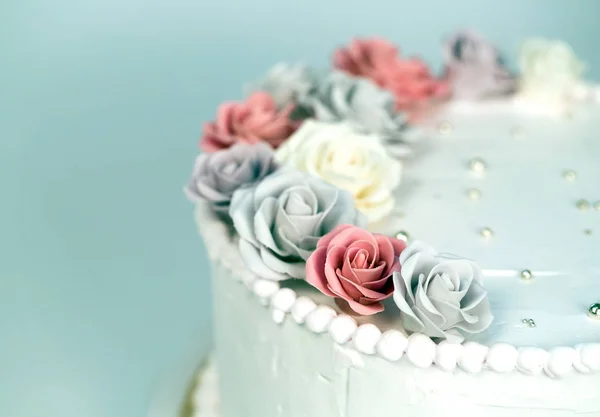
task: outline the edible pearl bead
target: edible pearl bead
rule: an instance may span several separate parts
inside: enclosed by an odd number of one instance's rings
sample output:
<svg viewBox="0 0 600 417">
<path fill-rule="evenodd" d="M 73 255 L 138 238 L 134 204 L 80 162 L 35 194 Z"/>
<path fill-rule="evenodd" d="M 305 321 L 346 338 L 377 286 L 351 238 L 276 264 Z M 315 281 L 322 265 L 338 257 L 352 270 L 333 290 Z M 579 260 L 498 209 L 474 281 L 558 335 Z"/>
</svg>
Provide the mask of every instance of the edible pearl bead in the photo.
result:
<svg viewBox="0 0 600 417">
<path fill-rule="evenodd" d="M 527 269 L 522 271 L 521 271 L 520 275 L 523 280 L 529 280 L 533 278 L 533 275 L 531 271 Z"/>
<path fill-rule="evenodd" d="M 575 171 L 569 170 L 564 172 L 563 173 L 563 178 L 569 181 L 574 181 L 577 177 L 577 175 Z"/>
<path fill-rule="evenodd" d="M 406 242 L 408 241 L 410 236 L 409 235 L 406 231 L 400 231 L 395 235 L 396 239 Z"/>
<path fill-rule="evenodd" d="M 486 170 L 487 166 L 484 160 L 480 158 L 473 158 L 469 163 L 470 170 L 473 172 L 480 173 L 484 172 Z"/>
<path fill-rule="evenodd" d="M 522 323 L 526 325 L 531 328 L 535 328 L 536 326 L 536 324 L 534 320 L 532 319 L 528 319 L 526 318 L 522 320 Z"/>
<path fill-rule="evenodd" d="M 486 227 L 480 230 L 481 237 L 482 236 L 485 238 L 490 238 L 493 236 L 493 232 L 491 228 L 487 227 Z"/>
<path fill-rule="evenodd" d="M 468 198 L 471 200 L 479 200 L 481 197 L 481 192 L 477 189 L 469 189 L 467 192 Z"/>
<path fill-rule="evenodd" d="M 581 199 L 577 201 L 576 206 L 579 210 L 588 210 L 590 207 L 590 202 L 584 199 Z"/>
<path fill-rule="evenodd" d="M 600 320 L 600 303 L 593 303 L 589 308 L 588 313 L 590 317 L 596 320 Z"/>
</svg>

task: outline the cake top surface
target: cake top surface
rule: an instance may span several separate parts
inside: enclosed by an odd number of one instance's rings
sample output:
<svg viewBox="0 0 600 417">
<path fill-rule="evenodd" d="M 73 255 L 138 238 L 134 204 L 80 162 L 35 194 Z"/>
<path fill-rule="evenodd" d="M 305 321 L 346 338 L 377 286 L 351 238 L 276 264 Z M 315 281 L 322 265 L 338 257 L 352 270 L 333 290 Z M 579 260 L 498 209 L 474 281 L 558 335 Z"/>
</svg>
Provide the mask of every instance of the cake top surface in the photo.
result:
<svg viewBox="0 0 600 417">
<path fill-rule="evenodd" d="M 600 128 L 600 105 L 590 105 L 570 117 L 542 119 L 525 115 L 509 101 L 482 104 L 478 109 L 460 104 L 450 105 L 430 121 L 430 133 L 415 158 L 406 165 L 404 180 L 397 190 L 397 211 L 376 227 L 380 229 L 402 231 L 426 241 L 442 252 L 475 260 L 482 268 L 495 319 L 483 340 L 494 342 L 506 342 L 521 346 L 531 345 L 548 347 L 600 340 L 600 323 L 588 317 L 587 312 L 600 293 L 600 264 L 598 253 L 600 246 L 600 163 L 600 143 L 595 134 Z M 536 328 L 523 323 L 523 319 L 534 319 Z"/>
<path fill-rule="evenodd" d="M 565 43 L 543 39 L 528 39 L 521 48 L 517 75 L 505 66 L 499 51 L 473 31 L 461 31 L 445 40 L 443 51 L 446 65 L 442 76 L 434 75 L 421 59 L 403 57 L 395 45 L 380 39 L 357 39 L 333 52 L 333 70 L 317 71 L 301 65 L 277 64 L 263 79 L 250 86 L 246 101 L 223 103 L 217 110 L 216 120 L 205 124 L 199 154 L 185 194 L 199 206 L 198 220 L 212 252 L 249 281 L 260 298 L 273 297 L 274 319 L 289 311 L 297 299 L 300 312 L 318 306 L 313 327 L 324 331 L 334 316 L 343 317 L 344 324 L 367 325 L 369 338 L 388 331 L 397 337 L 424 338 L 422 343 L 501 345 L 502 358 L 515 358 L 516 348 L 558 349 L 558 361 L 572 360 L 575 347 L 594 345 L 594 354 L 600 355 L 600 264 L 598 256 L 600 232 L 600 143 L 595 134 L 600 126 L 600 89 L 583 79 L 585 65 Z M 577 369 L 600 369 L 600 356 L 597 361 Z M 527 363 L 544 356 L 536 350 Z"/>
</svg>

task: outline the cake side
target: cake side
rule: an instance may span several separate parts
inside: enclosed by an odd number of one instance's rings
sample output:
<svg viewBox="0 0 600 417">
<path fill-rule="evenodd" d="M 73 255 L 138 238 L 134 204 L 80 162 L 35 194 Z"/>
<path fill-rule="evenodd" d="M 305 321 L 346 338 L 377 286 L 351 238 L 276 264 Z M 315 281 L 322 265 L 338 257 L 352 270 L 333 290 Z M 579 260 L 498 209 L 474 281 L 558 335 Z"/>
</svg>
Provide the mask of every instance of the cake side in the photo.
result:
<svg viewBox="0 0 600 417">
<path fill-rule="evenodd" d="M 355 350 L 364 354 L 380 356 L 392 362 L 405 358 L 417 367 L 426 368 L 436 366 L 450 372 L 461 370 L 471 373 L 478 373 L 486 369 L 503 374 L 520 372 L 529 375 L 557 378 L 568 376 L 575 371 L 586 374 L 600 371 L 600 343 L 590 343 L 571 346 L 554 346 L 547 350 L 532 345 L 519 347 L 501 342 L 489 345 L 468 341 L 462 344 L 443 342 L 437 344 L 426 335 L 415 333 L 409 336 L 403 329 L 396 316 L 383 314 L 365 317 L 349 316 L 328 298 L 304 285 L 287 285 L 258 277 L 245 266 L 239 253 L 236 236 L 231 234 L 229 226 L 218 219 L 207 205 L 199 204 L 196 209 L 196 221 L 209 249 L 214 269 L 223 264 L 231 279 L 243 282 L 247 292 L 257 297 L 252 301 L 267 308 L 272 322 L 281 324 L 290 313 L 297 325 L 305 324 L 310 331 L 319 334 L 323 333 L 340 345 L 352 341 Z M 232 299 L 215 303 L 216 308 L 231 309 Z"/>
<path fill-rule="evenodd" d="M 600 381 L 600 375 L 570 374 L 568 381 L 549 378 L 545 375 L 528 375 L 520 372 L 502 373 L 488 369 L 494 360 L 488 349 L 490 363 L 482 363 L 480 372 L 470 373 L 460 369 L 450 372 L 428 364 L 426 359 L 416 367 L 414 361 L 422 361 L 423 346 L 415 338 L 409 339 L 400 352 L 387 352 L 390 361 L 373 354 L 359 352 L 358 347 L 366 349 L 368 345 L 381 353 L 393 346 L 386 346 L 385 337 L 374 344 L 359 339 L 369 339 L 360 330 L 337 343 L 332 339 L 333 317 L 320 321 L 315 310 L 307 314 L 292 306 L 282 319 L 273 320 L 274 308 L 265 293 L 256 295 L 256 280 L 251 278 L 245 269 L 237 270 L 228 261 L 212 257 L 214 294 L 216 350 L 220 380 L 221 417 L 249 416 L 276 417 L 298 416 L 353 417 L 368 415 L 376 417 L 411 416 L 447 416 L 450 409 L 461 410 L 461 415 L 503 417 L 523 415 L 529 417 L 562 417 L 600 413 L 600 393 L 594 388 Z M 431 342 L 425 349 L 432 348 L 434 358 L 443 364 L 441 350 Z M 210 233 L 208 227 L 204 229 L 205 239 L 213 243 L 224 235 Z M 532 352 L 521 350 L 518 362 L 526 362 Z M 232 246 L 220 249 L 232 255 L 230 260 L 234 262 L 236 247 Z M 474 356 L 481 354 L 474 349 Z M 336 313 L 337 320 L 343 315 Z"/>
</svg>

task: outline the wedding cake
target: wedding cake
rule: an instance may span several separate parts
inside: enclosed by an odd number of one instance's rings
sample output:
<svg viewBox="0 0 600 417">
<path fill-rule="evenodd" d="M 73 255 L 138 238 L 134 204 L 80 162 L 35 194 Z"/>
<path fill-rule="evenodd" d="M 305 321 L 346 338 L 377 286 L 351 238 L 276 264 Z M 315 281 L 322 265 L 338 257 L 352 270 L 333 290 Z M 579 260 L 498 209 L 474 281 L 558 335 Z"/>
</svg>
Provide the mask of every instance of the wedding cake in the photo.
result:
<svg viewBox="0 0 600 417">
<path fill-rule="evenodd" d="M 215 365 L 197 405 L 199 415 L 229 417 L 449 417 L 547 417 L 600 416 L 600 89 L 584 80 L 585 66 L 570 47 L 559 40 L 525 39 L 519 52 L 517 72 L 506 67 L 498 49 L 473 31 L 462 31 L 444 40 L 444 72 L 436 76 L 421 59 L 404 57 L 392 42 L 375 38 L 358 38 L 334 50 L 329 69 L 313 69 L 300 64 L 279 64 L 250 86 L 245 100 L 220 104 L 213 122 L 206 123 L 186 195 L 196 204 L 196 220 L 211 258 L 215 330 Z"/>
</svg>

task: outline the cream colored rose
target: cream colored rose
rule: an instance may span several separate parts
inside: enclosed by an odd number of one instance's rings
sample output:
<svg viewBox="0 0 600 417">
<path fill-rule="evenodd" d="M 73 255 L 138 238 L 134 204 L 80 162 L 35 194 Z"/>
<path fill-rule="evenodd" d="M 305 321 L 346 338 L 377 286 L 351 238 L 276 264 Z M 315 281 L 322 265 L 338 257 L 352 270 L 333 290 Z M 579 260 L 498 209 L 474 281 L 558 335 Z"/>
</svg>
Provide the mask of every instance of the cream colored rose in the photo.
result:
<svg viewBox="0 0 600 417">
<path fill-rule="evenodd" d="M 308 120 L 276 151 L 276 161 L 318 177 L 342 189 L 349 191 L 354 197 L 356 208 L 365 214 L 370 222 L 375 222 L 385 217 L 393 209 L 394 201 L 392 191 L 400 183 L 402 168 L 401 163 L 388 155 L 378 136 L 357 132 L 347 123 L 327 123 Z"/>
<path fill-rule="evenodd" d="M 522 45 L 519 59 L 521 72 L 520 89 L 522 94 L 536 101 L 542 102 L 546 101 L 557 102 L 571 98 L 582 84 L 581 77 L 586 66 L 579 60 L 570 46 L 563 42 L 543 39 L 532 39 L 527 41 Z"/>
</svg>

